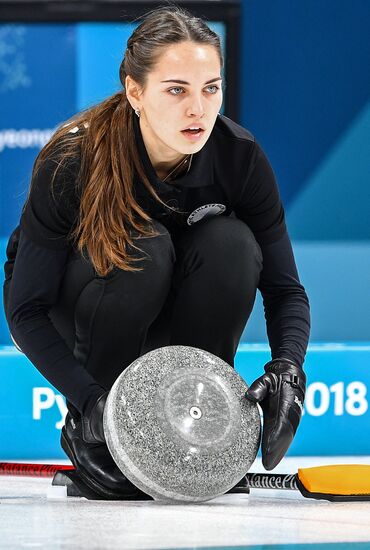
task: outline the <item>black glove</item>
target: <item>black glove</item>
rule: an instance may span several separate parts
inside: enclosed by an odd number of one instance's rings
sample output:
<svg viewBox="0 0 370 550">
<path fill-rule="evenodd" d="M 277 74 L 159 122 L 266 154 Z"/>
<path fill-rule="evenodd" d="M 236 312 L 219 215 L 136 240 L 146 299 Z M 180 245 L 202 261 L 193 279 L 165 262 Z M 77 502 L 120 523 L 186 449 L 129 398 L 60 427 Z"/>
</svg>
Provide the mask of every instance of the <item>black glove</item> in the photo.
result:
<svg viewBox="0 0 370 550">
<path fill-rule="evenodd" d="M 246 398 L 253 402 L 259 403 L 263 411 L 262 460 L 263 465 L 266 470 L 272 470 L 284 456 L 294 437 L 302 415 L 305 392 L 306 376 L 302 369 L 289 359 L 277 358 L 267 363 L 264 368 L 266 373 L 254 381 L 245 394 Z"/>
<path fill-rule="evenodd" d="M 97 398 L 93 404 L 88 407 L 86 412 L 81 415 L 82 425 L 82 437 L 85 442 L 90 443 L 104 443 L 106 442 L 104 434 L 103 423 L 103 414 L 105 405 L 109 392 L 106 392 Z"/>
</svg>

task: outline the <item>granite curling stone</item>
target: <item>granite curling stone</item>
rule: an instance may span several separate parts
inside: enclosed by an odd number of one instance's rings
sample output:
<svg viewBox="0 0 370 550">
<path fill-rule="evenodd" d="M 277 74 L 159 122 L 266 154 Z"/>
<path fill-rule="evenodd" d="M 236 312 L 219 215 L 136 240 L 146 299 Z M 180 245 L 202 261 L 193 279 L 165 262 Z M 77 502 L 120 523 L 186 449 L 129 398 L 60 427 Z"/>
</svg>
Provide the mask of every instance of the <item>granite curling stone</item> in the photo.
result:
<svg viewBox="0 0 370 550">
<path fill-rule="evenodd" d="M 248 386 L 240 376 L 230 365 L 211 353 L 194 347 L 176 345 L 163 347 L 150 351 L 136 360 L 123 371 L 110 390 L 104 412 L 104 429 L 108 447 L 115 462 L 127 478 L 139 488 L 157 500 L 197 502 L 206 501 L 223 494 L 241 480 L 254 461 L 259 447 L 261 428 L 258 407 L 243 397 Z"/>
</svg>

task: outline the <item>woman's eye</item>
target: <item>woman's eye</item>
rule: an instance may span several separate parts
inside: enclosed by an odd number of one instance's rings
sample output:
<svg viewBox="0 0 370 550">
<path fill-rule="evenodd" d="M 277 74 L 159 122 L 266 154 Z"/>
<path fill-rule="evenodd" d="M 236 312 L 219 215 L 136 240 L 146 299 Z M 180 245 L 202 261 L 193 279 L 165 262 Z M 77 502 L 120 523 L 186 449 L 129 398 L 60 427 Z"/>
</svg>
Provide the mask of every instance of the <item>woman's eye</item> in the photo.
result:
<svg viewBox="0 0 370 550">
<path fill-rule="evenodd" d="M 181 87 L 174 87 L 169 90 L 169 92 L 173 95 L 181 95 L 177 93 L 172 93 L 174 89 L 175 90 L 185 90 Z M 216 91 L 220 88 L 219 87 L 215 85 L 212 85 L 207 87 L 209 90 L 209 88 L 213 88 L 216 90 L 213 92 L 211 92 L 211 95 L 213 95 L 218 92 Z"/>
<path fill-rule="evenodd" d="M 184 88 L 176 87 L 174 88 L 172 88 L 168 91 L 172 93 L 173 90 L 180 90 Z M 171 95 L 178 95 L 180 94 L 174 93 Z"/>
<path fill-rule="evenodd" d="M 208 88 L 215 88 L 215 92 L 213 93 L 216 93 L 219 88 L 219 87 L 215 85 L 210 85 L 212 86 L 208 86 Z"/>
</svg>

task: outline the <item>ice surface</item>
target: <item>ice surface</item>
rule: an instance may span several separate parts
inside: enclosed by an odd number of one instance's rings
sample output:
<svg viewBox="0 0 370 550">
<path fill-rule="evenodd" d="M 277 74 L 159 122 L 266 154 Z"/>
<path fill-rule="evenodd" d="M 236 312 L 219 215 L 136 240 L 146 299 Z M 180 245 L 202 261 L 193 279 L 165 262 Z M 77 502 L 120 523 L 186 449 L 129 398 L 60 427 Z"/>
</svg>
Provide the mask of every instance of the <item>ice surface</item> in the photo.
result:
<svg viewBox="0 0 370 550">
<path fill-rule="evenodd" d="M 252 489 L 250 495 L 236 494 L 225 495 L 204 503 L 188 504 L 170 504 L 157 501 L 105 502 L 74 498 L 51 500 L 46 497 L 51 479 L 8 477 L 0 477 L 0 548 L 15 549 L 34 547 L 50 549 L 63 548 L 84 550 L 103 549 L 145 549 L 223 547 L 270 544 L 359 541 L 370 541 L 370 502 L 336 503 L 306 499 L 298 492 L 261 489 Z M 333 463 L 370 463 L 370 457 L 296 457 L 284 459 L 274 471 L 278 473 L 295 473 L 299 467 Z M 258 458 L 250 471 L 264 471 Z"/>
</svg>

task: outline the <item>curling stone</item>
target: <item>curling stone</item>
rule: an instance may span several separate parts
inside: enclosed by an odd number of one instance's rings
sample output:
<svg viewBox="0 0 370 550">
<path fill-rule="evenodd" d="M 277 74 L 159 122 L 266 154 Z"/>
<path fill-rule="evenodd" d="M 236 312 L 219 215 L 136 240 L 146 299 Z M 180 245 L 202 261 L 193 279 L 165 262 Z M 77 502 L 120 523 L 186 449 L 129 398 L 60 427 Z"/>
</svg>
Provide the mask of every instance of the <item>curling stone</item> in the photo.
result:
<svg viewBox="0 0 370 550">
<path fill-rule="evenodd" d="M 104 428 L 107 444 L 113 459 L 126 477 L 140 489 L 157 500 L 196 502 L 206 501 L 223 494 L 234 486 L 248 471 L 255 459 L 260 441 L 260 416 L 256 405 L 247 400 L 244 395 L 248 387 L 238 373 L 226 362 L 209 352 L 189 346 L 165 346 L 149 352 L 137 359 L 123 371 L 110 390 L 104 412 Z"/>
</svg>

